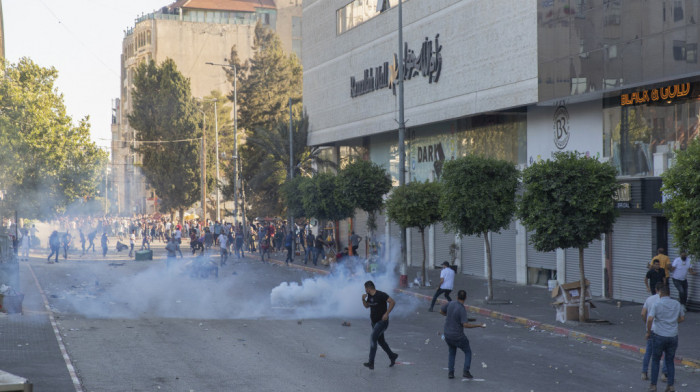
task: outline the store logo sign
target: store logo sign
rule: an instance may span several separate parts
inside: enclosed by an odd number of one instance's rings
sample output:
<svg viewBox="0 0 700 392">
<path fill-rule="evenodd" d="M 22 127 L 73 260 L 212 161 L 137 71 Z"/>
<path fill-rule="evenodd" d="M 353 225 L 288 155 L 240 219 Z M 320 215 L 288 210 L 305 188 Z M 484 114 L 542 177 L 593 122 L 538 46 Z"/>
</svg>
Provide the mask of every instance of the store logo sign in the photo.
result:
<svg viewBox="0 0 700 392">
<path fill-rule="evenodd" d="M 407 43 L 405 43 L 403 56 L 404 80 L 408 80 L 420 76 L 427 77 L 429 83 L 437 83 L 441 75 L 442 63 L 442 57 L 441 53 L 442 47 L 439 43 L 439 34 L 437 34 L 434 40 L 430 40 L 426 37 L 421 46 L 420 52 L 416 55 L 415 51 L 409 48 Z M 396 95 L 396 86 L 399 79 L 399 71 L 398 56 L 394 53 L 392 64 L 385 62 L 381 65 L 376 67 L 364 69 L 362 79 L 356 79 L 353 75 L 350 79 L 351 97 L 353 98 L 386 88 L 392 89 L 393 94 Z"/>
<path fill-rule="evenodd" d="M 661 101 L 667 101 L 676 98 L 680 98 L 689 95 L 691 88 L 690 83 L 684 83 L 655 89 L 636 92 L 621 95 L 621 106 L 633 105 Z"/>
<path fill-rule="evenodd" d="M 565 106 L 562 105 L 557 107 L 553 119 L 554 142 L 557 148 L 561 150 L 567 146 L 570 136 L 570 132 L 569 115 L 568 111 Z"/>
</svg>

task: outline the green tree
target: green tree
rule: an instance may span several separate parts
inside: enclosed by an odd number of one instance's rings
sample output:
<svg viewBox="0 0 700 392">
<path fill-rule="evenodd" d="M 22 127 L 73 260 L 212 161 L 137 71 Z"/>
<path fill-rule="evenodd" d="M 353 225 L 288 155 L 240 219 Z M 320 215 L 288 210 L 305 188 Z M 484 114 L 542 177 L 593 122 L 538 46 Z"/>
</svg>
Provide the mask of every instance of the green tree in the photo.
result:
<svg viewBox="0 0 700 392">
<path fill-rule="evenodd" d="M 523 177 L 524 193 L 518 203 L 517 214 L 528 230 L 535 232 L 530 238 L 536 250 L 544 252 L 553 251 L 558 248 L 577 248 L 579 252 L 580 288 L 585 289 L 584 250 L 593 240 L 600 239 L 602 234 L 611 230 L 617 215 L 614 205 L 613 197 L 618 188 L 615 169 L 610 163 L 603 163 L 593 158 L 588 158 L 576 152 L 559 152 L 554 154 L 554 159 L 536 163 L 524 170 Z M 585 295 L 581 295 L 579 307 L 579 321 L 585 321 L 584 307 L 585 303 Z"/>
<path fill-rule="evenodd" d="M 136 146 L 135 151 L 142 155 L 142 170 L 149 184 L 154 188 L 160 199 L 162 212 L 178 210 L 182 219 L 183 210 L 196 202 L 200 197 L 200 156 L 201 146 L 199 140 L 172 142 L 187 139 L 196 139 L 202 136 L 196 101 L 192 98 L 189 80 L 180 73 L 172 59 L 167 59 L 159 66 L 153 61 L 140 64 L 137 68 L 134 76 L 133 109 L 128 117 L 130 125 L 136 130 Z M 138 141 L 147 141 L 147 143 L 138 143 Z"/>
<path fill-rule="evenodd" d="M 66 112 L 63 97 L 54 86 L 58 73 L 54 68 L 42 68 L 27 58 L 22 58 L 16 65 L 0 61 L 0 168 L 0 188 L 4 193 L 6 211 L 17 210 L 21 216 L 28 218 L 45 218 L 65 211 L 67 206 L 80 199 L 94 196 L 99 185 L 98 179 L 107 161 L 107 153 L 99 149 L 90 139 L 90 126 L 88 117 L 82 118 L 76 126 Z"/>
<path fill-rule="evenodd" d="M 370 161 L 366 160 L 358 159 L 342 168 L 338 174 L 338 184 L 341 191 L 349 199 L 353 206 L 359 208 L 368 213 L 367 225 L 372 237 L 376 228 L 376 213 L 382 209 L 384 204 L 384 197 L 392 188 L 392 181 L 388 172 L 380 166 Z"/>
<path fill-rule="evenodd" d="M 302 200 L 303 208 L 308 218 L 316 217 L 320 222 L 327 221 L 339 221 L 351 217 L 354 212 L 354 208 L 352 204 L 344 194 L 340 190 L 337 183 L 336 175 L 328 173 L 319 173 L 307 181 L 302 181 L 300 187 L 302 194 Z"/>
<path fill-rule="evenodd" d="M 207 204 L 212 216 L 216 217 L 215 203 L 217 186 L 222 190 L 222 203 L 226 195 L 223 183 L 227 172 L 233 170 L 233 162 L 228 158 L 234 156 L 234 132 L 232 113 L 232 107 L 227 97 L 217 90 L 213 90 L 209 95 L 197 100 L 200 107 L 200 115 L 203 114 L 205 118 L 206 143 L 207 155 Z M 217 183 L 216 170 L 216 143 L 217 123 L 218 125 L 218 145 L 221 183 Z M 222 204 L 222 216 L 226 215 Z"/>
<path fill-rule="evenodd" d="M 677 152 L 675 165 L 662 175 L 663 182 L 662 191 L 665 196 L 665 200 L 662 205 L 664 212 L 670 223 L 670 230 L 673 236 L 675 245 L 696 259 L 700 254 L 700 208 L 700 143 L 699 139 L 693 139 L 689 144 L 686 150 Z"/>
<path fill-rule="evenodd" d="M 229 63 L 238 70 L 235 75 L 232 68 L 225 68 L 231 78 L 238 76 L 237 90 L 238 126 L 245 130 L 246 140 L 240 147 L 242 169 L 241 174 L 249 188 L 247 193 L 254 215 L 280 215 L 284 210 L 279 193 L 279 188 L 288 175 L 289 154 L 288 149 L 289 99 L 292 98 L 293 135 L 294 141 L 295 163 L 306 160 L 299 155 L 314 156 L 319 152 L 306 146 L 308 122 L 303 115 L 302 92 L 302 68 L 295 55 L 285 55 L 277 33 L 257 23 L 253 45 L 253 57 L 244 64 L 240 63 L 235 46 L 231 51 Z M 234 99 L 233 94 L 228 97 Z"/>
<path fill-rule="evenodd" d="M 516 210 L 515 195 L 518 185 L 519 174 L 513 163 L 506 161 L 472 155 L 468 155 L 445 163 L 442 176 L 443 190 L 440 200 L 440 209 L 444 218 L 444 223 L 447 230 L 455 231 L 462 235 L 474 235 L 483 236 L 487 255 L 488 301 L 493 300 L 492 268 L 492 255 L 488 232 L 497 232 L 508 227 Z"/>
<path fill-rule="evenodd" d="M 297 176 L 291 180 L 287 179 L 281 187 L 281 194 L 289 212 L 296 218 L 305 217 L 306 213 L 303 202 L 303 194 L 301 190 L 305 185 L 307 183 L 311 181 L 311 177 Z"/>
<path fill-rule="evenodd" d="M 401 227 L 406 229 L 413 227 L 417 227 L 421 235 L 421 242 L 423 254 L 422 267 L 422 278 L 421 285 L 425 286 L 427 275 L 424 232 L 427 227 L 438 222 L 441 218 L 438 201 L 442 192 L 442 188 L 440 182 L 426 182 L 423 183 L 419 182 L 410 182 L 402 186 L 393 189 L 393 191 L 386 202 L 386 208 L 387 216 Z"/>
</svg>

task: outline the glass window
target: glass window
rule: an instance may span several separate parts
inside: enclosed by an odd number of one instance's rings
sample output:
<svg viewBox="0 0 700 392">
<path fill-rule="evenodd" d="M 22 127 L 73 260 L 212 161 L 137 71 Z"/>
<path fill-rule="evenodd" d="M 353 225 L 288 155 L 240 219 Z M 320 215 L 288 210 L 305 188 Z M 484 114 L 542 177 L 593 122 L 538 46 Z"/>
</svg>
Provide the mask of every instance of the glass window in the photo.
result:
<svg viewBox="0 0 700 392">
<path fill-rule="evenodd" d="M 696 98 L 674 102 L 661 102 L 654 104 L 606 108 L 603 112 L 604 136 L 604 150 L 603 155 L 609 157 L 621 176 L 659 176 L 673 165 L 676 151 L 687 148 L 688 141 L 700 135 L 700 106 Z"/>
<path fill-rule="evenodd" d="M 378 11 L 378 4 L 376 0 L 354 0 L 336 11 L 337 34 L 341 34 L 377 16 L 380 14 L 382 3 L 379 3 L 380 6 Z M 389 7 L 392 8 L 398 5 L 399 0 L 388 0 Z M 403 0 L 404 4 L 407 0 Z"/>
</svg>

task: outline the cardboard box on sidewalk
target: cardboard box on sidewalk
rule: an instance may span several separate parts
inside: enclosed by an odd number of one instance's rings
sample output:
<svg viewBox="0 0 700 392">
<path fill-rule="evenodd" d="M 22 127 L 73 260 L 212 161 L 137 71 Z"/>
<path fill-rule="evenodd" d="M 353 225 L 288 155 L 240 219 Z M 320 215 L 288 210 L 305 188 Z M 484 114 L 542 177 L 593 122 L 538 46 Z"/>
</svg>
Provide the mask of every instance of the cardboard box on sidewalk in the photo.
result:
<svg viewBox="0 0 700 392">
<path fill-rule="evenodd" d="M 578 308 L 581 296 L 584 295 L 585 304 L 584 307 L 584 315 L 587 320 L 589 317 L 589 311 L 591 307 L 596 307 L 591 303 L 592 297 L 589 288 L 590 283 L 587 279 L 585 282 L 585 290 L 582 292 L 580 285 L 580 281 L 572 282 L 556 286 L 552 292 L 552 298 L 556 299 L 552 304 L 556 310 L 556 320 L 560 322 L 571 321 L 579 321 Z"/>
</svg>

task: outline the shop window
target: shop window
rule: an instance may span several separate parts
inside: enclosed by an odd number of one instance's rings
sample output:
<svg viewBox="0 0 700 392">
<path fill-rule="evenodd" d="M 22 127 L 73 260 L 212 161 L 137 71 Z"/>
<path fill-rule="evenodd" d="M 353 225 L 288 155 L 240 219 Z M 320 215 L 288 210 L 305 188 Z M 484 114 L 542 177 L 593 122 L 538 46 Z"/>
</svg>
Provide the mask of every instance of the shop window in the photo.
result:
<svg viewBox="0 0 700 392">
<path fill-rule="evenodd" d="M 682 61 L 686 60 L 686 42 L 684 41 L 678 40 L 674 40 L 673 43 L 673 54 L 674 60 L 678 61 Z"/>
<path fill-rule="evenodd" d="M 686 49 L 686 62 L 689 63 L 697 63 L 697 44 L 687 44 Z"/>
</svg>

